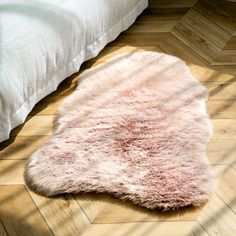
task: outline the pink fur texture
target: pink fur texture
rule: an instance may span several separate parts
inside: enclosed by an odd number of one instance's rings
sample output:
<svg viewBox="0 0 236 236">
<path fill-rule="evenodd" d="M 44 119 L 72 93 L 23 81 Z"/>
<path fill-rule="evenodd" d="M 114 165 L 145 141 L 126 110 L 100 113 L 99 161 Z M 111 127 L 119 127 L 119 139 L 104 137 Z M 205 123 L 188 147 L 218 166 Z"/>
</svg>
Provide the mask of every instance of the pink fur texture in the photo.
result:
<svg viewBox="0 0 236 236">
<path fill-rule="evenodd" d="M 152 209 L 159 208 L 165 210 L 178 208 L 191 205 L 197 206 L 206 201 L 213 188 L 212 174 L 205 155 L 205 148 L 211 134 L 211 125 L 205 107 L 208 92 L 191 75 L 190 71 L 183 61 L 175 57 L 160 53 L 152 52 L 134 52 L 120 55 L 81 74 L 81 80 L 76 90 L 63 103 L 59 109 L 54 134 L 47 142 L 32 155 L 26 167 L 25 176 L 26 183 L 37 192 L 47 196 L 57 195 L 63 193 L 102 192 L 106 192 L 125 200 L 130 200 L 134 203 Z"/>
</svg>

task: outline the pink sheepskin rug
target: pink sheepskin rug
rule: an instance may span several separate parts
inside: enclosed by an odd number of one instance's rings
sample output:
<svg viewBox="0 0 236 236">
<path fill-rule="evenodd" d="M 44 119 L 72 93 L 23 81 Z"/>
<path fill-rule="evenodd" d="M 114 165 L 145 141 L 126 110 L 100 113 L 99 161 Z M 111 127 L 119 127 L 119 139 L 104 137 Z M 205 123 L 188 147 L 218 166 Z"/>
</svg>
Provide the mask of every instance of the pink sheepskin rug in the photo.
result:
<svg viewBox="0 0 236 236">
<path fill-rule="evenodd" d="M 186 206 L 198 206 L 207 200 L 213 188 L 213 180 L 211 170 L 205 155 L 206 145 L 210 137 L 212 129 L 205 107 L 207 96 L 207 90 L 193 78 L 188 68 L 183 61 L 178 58 L 161 53 L 151 52 L 136 52 L 122 54 L 102 64 L 83 72 L 77 88 L 62 104 L 59 109 L 53 136 L 30 157 L 25 172 L 25 180 L 29 187 L 35 191 L 47 196 L 52 196 L 64 193 L 78 193 L 91 192 L 108 193 L 125 200 L 129 200 L 136 204 L 152 209 L 158 208 L 164 210 L 175 209 Z"/>
</svg>

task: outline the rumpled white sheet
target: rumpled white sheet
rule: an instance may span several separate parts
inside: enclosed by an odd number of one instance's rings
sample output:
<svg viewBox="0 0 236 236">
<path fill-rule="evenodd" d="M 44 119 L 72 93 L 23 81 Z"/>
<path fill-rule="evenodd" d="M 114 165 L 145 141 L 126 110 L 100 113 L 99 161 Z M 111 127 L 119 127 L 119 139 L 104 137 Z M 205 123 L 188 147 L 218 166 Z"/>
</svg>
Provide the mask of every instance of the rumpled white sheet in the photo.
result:
<svg viewBox="0 0 236 236">
<path fill-rule="evenodd" d="M 147 7 L 148 0 L 37 0 L 33 1 L 25 0 L 1 0 L 0 3 L 0 142 L 9 138 L 10 130 L 23 122 L 36 103 L 41 99 L 56 89 L 59 83 L 65 78 L 78 71 L 82 62 L 96 56 L 107 43 L 113 40 L 118 36 L 120 32 L 128 28 L 135 20 L 138 15 Z"/>
</svg>

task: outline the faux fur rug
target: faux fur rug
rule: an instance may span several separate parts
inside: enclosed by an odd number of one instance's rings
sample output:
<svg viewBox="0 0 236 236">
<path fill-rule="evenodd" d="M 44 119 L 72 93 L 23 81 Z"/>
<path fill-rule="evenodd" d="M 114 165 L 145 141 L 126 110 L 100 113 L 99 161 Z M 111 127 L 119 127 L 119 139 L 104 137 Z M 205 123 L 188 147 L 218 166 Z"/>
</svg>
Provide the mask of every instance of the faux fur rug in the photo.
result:
<svg viewBox="0 0 236 236">
<path fill-rule="evenodd" d="M 205 107 L 208 92 L 192 76 L 187 66 L 178 58 L 161 53 L 149 52 L 137 52 L 123 54 L 112 59 L 81 74 L 81 80 L 76 90 L 63 103 L 59 109 L 54 134 L 47 142 L 32 155 L 26 167 L 25 176 L 26 183 L 37 192 L 47 196 L 51 196 L 63 193 L 106 192 L 125 200 L 130 200 L 134 203 L 151 209 L 160 208 L 164 210 L 171 209 L 192 205 L 196 206 L 206 201 L 213 188 L 212 174 L 205 155 L 205 148 L 211 133 L 211 125 Z"/>
</svg>

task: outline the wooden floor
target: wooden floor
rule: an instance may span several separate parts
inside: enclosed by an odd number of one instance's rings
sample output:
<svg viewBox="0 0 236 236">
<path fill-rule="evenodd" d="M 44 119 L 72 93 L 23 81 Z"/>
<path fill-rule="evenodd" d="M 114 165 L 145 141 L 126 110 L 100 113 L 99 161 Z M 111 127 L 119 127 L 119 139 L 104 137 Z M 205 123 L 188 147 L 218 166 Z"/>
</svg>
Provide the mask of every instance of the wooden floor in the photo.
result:
<svg viewBox="0 0 236 236">
<path fill-rule="evenodd" d="M 79 73 L 67 79 L 59 86 L 58 90 L 39 102 L 28 117 L 26 122 L 12 131 L 10 140 L 0 144 L 0 235 L 40 236 L 52 235 L 71 236 L 69 235 L 106 236 L 179 236 L 191 235 L 202 236 L 208 235 L 217 236 L 236 236 L 236 230 L 236 39 L 236 5 L 222 1 L 200 0 L 193 7 L 185 6 L 179 6 L 172 8 L 159 8 L 155 6 L 146 10 L 138 19 L 136 23 L 103 50 L 98 57 L 83 64 L 81 71 L 96 65 L 113 56 L 126 51 L 139 51 L 148 50 L 166 53 L 180 57 L 187 63 L 195 77 L 208 89 L 210 96 L 207 106 L 214 128 L 214 134 L 207 148 L 207 155 L 211 164 L 218 182 L 214 195 L 205 205 L 196 209 L 189 208 L 181 211 L 164 213 L 146 210 L 121 201 L 110 196 L 91 194 L 82 196 L 68 195 L 59 198 L 51 199 L 37 195 L 25 187 L 23 176 L 24 167 L 27 159 L 33 151 L 45 141 L 52 133 L 53 122 L 57 108 L 64 98 L 73 91 L 79 78 Z"/>
</svg>

